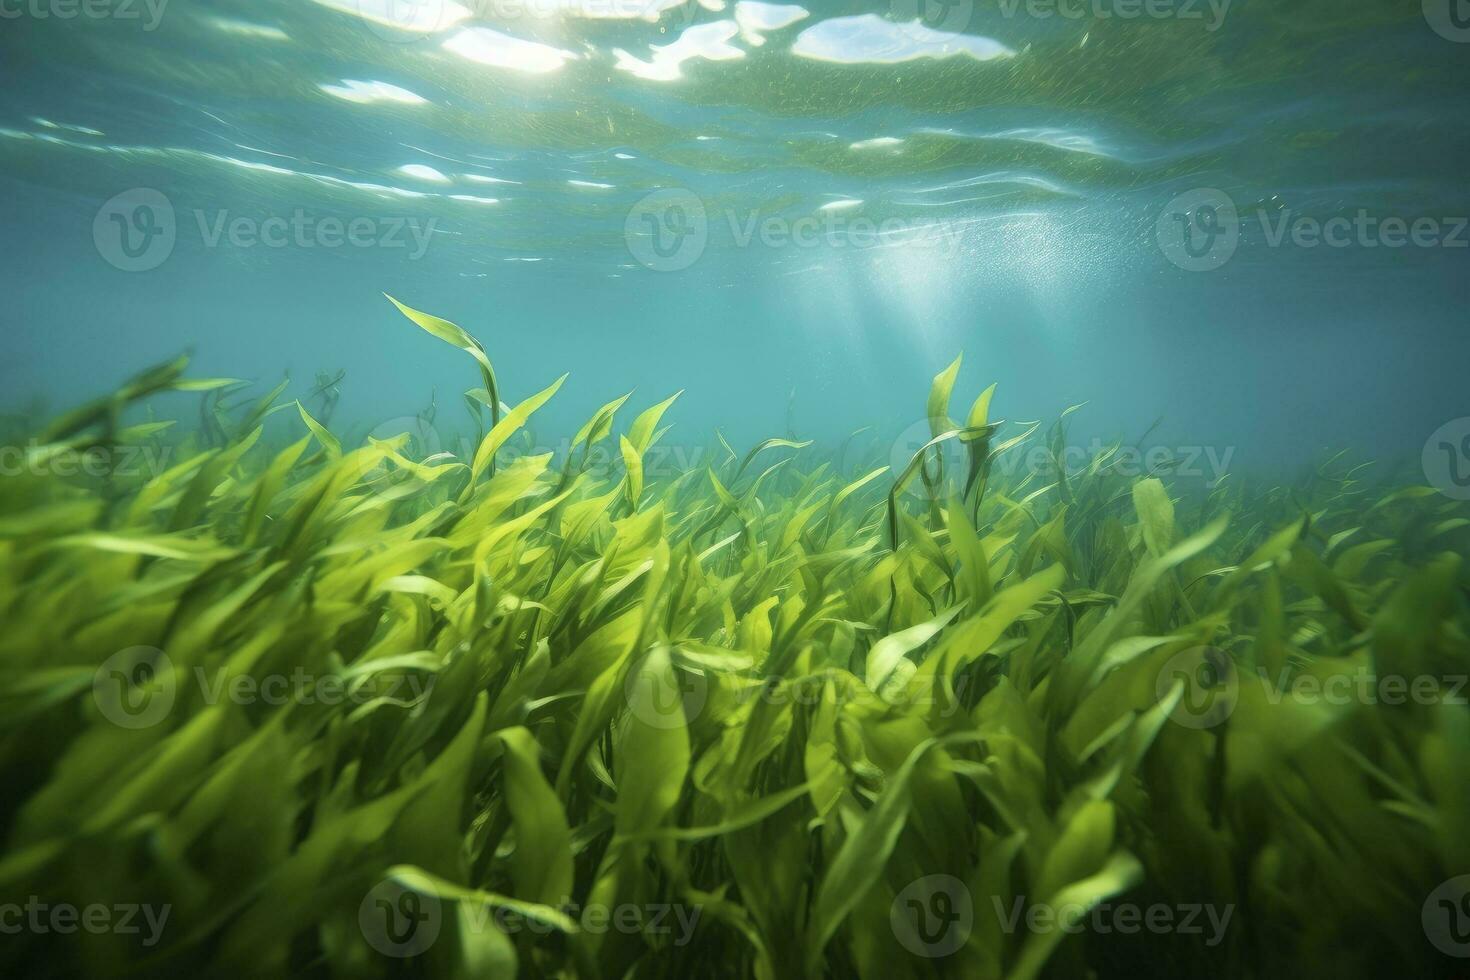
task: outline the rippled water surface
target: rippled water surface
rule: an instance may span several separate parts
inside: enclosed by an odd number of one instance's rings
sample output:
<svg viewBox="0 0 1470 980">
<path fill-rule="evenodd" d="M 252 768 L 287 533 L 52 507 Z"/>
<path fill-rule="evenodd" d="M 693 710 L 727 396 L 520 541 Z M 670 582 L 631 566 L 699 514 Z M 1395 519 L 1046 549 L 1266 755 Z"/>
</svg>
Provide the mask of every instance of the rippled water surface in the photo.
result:
<svg viewBox="0 0 1470 980">
<path fill-rule="evenodd" d="M 706 419 L 771 427 L 794 401 L 814 429 L 899 409 L 958 348 L 1035 416 L 1092 398 L 1101 428 L 1144 425 L 1160 414 L 1268 455 L 1353 439 L 1372 451 L 1402 444 L 1453 409 L 1453 363 L 1463 363 L 1466 265 L 1465 195 L 1467 46 L 1431 3 L 1092 0 L 788 5 L 712 0 L 284 0 L 61 3 L 30 0 L 6 8 L 0 100 L 0 159 L 8 208 L 11 387 L 21 392 L 111 384 L 119 370 L 188 346 L 232 374 L 348 368 L 347 404 L 371 414 L 383 398 L 408 405 L 434 383 L 453 390 L 453 368 L 404 338 L 377 294 L 385 288 L 476 329 L 515 375 L 538 378 L 562 366 L 633 384 L 677 377 Z M 1389 244 L 1359 218 L 1436 221 L 1424 244 Z M 1344 245 L 1294 239 L 1301 219 L 1340 222 Z"/>
</svg>

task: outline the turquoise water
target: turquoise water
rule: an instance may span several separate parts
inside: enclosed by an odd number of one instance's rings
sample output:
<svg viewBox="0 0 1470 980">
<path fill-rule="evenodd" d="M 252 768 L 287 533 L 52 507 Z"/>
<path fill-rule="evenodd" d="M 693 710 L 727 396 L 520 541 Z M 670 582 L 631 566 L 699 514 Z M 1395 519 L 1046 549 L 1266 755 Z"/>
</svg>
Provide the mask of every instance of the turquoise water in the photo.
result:
<svg viewBox="0 0 1470 980">
<path fill-rule="evenodd" d="M 919 419 L 929 378 L 964 349 L 964 387 L 996 381 L 1007 418 L 1050 418 L 1077 401 L 1076 434 L 1135 437 L 1163 417 L 1153 437 L 1233 452 L 1236 466 L 1296 464 L 1327 446 L 1411 460 L 1437 425 L 1464 412 L 1466 257 L 1467 46 L 1455 7 L 1357 2 L 1062 2 L 752 4 L 594 0 L 357 0 L 218 2 L 11 0 L 0 20 L 0 170 L 5 206 L 5 404 L 58 406 L 111 387 L 128 372 L 190 348 L 198 371 L 272 384 L 288 369 L 303 397 L 317 372 L 342 376 L 338 420 L 365 426 L 457 401 L 467 382 L 461 357 L 407 329 L 381 292 L 459 322 L 486 342 L 512 403 L 568 370 L 573 379 L 545 417 L 558 432 L 629 387 L 657 397 L 685 387 L 677 422 L 701 441 L 714 425 L 741 442 L 781 433 L 839 438 L 859 424 L 899 431 Z"/>
</svg>

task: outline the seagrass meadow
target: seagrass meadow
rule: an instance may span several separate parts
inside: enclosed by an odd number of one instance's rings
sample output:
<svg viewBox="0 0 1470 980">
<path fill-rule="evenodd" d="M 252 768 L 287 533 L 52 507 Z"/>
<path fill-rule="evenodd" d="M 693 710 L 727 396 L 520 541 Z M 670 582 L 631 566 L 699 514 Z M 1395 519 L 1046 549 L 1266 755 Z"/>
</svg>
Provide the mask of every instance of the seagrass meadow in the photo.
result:
<svg viewBox="0 0 1470 980">
<path fill-rule="evenodd" d="M 1004 391 L 954 392 L 959 360 L 935 377 L 925 406 L 932 436 L 903 467 L 786 437 L 715 452 L 682 472 L 645 472 L 644 462 L 678 422 L 678 397 L 611 400 L 558 453 L 536 452 L 535 413 L 573 379 L 497 379 L 484 345 L 456 324 L 399 304 L 405 322 L 465 352 L 470 451 L 423 451 L 425 429 L 355 442 L 333 432 L 300 400 L 188 374 L 183 359 L 146 371 L 104 398 L 48 419 L 23 419 L 29 464 L 0 483 L 0 665 L 3 669 L 0 958 L 7 976 L 1010 978 L 1463 976 L 1470 869 L 1470 746 L 1464 504 L 1334 457 L 1289 486 L 1232 482 L 1175 493 L 1168 472 L 1123 475 L 1109 446 L 1080 466 L 1018 473 L 998 465 L 1009 453 L 1061 451 L 1065 425 L 1003 421 Z M 202 402 L 199 415 L 174 423 L 148 416 L 153 399 L 182 392 Z M 168 465 L 124 473 L 115 447 L 149 449 Z M 616 446 L 615 466 L 587 465 L 601 445 Z"/>
</svg>

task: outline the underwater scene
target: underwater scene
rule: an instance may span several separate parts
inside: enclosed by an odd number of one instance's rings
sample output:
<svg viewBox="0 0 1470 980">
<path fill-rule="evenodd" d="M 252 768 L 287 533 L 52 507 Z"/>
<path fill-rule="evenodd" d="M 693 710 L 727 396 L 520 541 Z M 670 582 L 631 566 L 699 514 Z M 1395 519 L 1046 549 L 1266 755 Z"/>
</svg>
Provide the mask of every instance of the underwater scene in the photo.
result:
<svg viewBox="0 0 1470 980">
<path fill-rule="evenodd" d="M 1470 977 L 1470 567 L 1470 5 L 1452 0 L 0 0 L 0 879 L 0 973 L 15 978 L 756 978 L 762 980 Z"/>
</svg>

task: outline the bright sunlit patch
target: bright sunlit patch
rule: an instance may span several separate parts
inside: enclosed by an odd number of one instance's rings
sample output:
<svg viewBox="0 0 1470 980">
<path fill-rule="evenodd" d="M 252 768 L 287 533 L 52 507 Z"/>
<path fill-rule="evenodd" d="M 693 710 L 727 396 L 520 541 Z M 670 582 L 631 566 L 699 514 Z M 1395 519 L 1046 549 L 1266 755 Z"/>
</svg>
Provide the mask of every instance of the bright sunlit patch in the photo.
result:
<svg viewBox="0 0 1470 980">
<path fill-rule="evenodd" d="M 830 212 L 835 211 L 844 210 L 859 206 L 863 203 L 861 199 L 839 199 L 822 204 L 817 210 Z"/>
<path fill-rule="evenodd" d="M 740 29 L 733 20 L 721 20 L 688 28 L 671 44 L 660 46 L 650 46 L 650 61 L 644 61 L 621 49 L 613 49 L 617 60 L 616 67 L 646 80 L 659 81 L 673 81 L 682 77 L 681 64 L 694 58 L 716 61 L 742 58 L 746 55 L 743 50 L 729 43 Z"/>
<path fill-rule="evenodd" d="M 448 184 L 451 180 L 444 174 L 431 166 L 420 164 L 408 164 L 398 168 L 395 172 L 401 175 L 430 182 Z"/>
<path fill-rule="evenodd" d="M 98 130 L 74 124 L 58 123 L 39 117 L 31 117 L 31 122 L 39 126 L 49 129 L 57 129 L 92 136 L 101 136 L 106 135 Z"/>
<path fill-rule="evenodd" d="M 743 40 L 754 47 L 765 43 L 764 33 L 782 29 L 810 16 L 809 11 L 798 5 L 776 4 L 746 0 L 739 0 L 735 8 L 734 16 Z"/>
<path fill-rule="evenodd" d="M 1013 56 L 1015 52 L 999 42 L 987 37 L 934 30 L 917 21 L 901 24 L 886 20 L 873 13 L 825 20 L 804 30 L 792 45 L 792 53 L 810 59 L 852 64 L 861 63 L 894 64 L 922 58 L 942 59 L 962 55 L 981 61 Z"/>
<path fill-rule="evenodd" d="M 521 182 L 492 176 L 479 174 L 462 174 L 463 179 L 474 183 L 489 184 L 517 184 Z"/>
<path fill-rule="evenodd" d="M 364 81 L 352 79 L 345 79 L 338 85 L 322 84 L 318 87 L 324 92 L 344 100 L 362 104 L 384 102 L 411 105 L 427 104 L 427 100 L 417 94 L 392 84 L 379 81 Z"/>
<path fill-rule="evenodd" d="M 545 16 L 541 11 L 553 12 L 561 15 L 603 20 L 620 19 L 640 19 L 654 23 L 667 11 L 683 6 L 688 0 L 526 0 L 530 8 Z"/>
<path fill-rule="evenodd" d="M 450 194 L 449 199 L 458 201 L 483 204 L 488 205 L 495 205 L 500 203 L 500 199 L 496 198 L 491 198 L 460 194 Z"/>
<path fill-rule="evenodd" d="M 576 179 L 568 179 L 567 183 L 572 186 L 599 189 L 612 189 L 614 185 L 606 183 Z"/>
<path fill-rule="evenodd" d="M 577 54 L 537 42 L 529 41 L 482 27 L 464 28 L 443 43 L 443 48 L 478 63 L 530 73 L 548 73 L 559 69 L 568 61 L 578 58 Z"/>
<path fill-rule="evenodd" d="M 853 150 L 864 150 L 884 148 L 896 148 L 902 145 L 903 139 L 896 137 L 878 137 L 854 142 L 848 147 Z"/>
<path fill-rule="evenodd" d="M 316 0 L 318 4 L 394 29 L 412 33 L 433 33 L 445 30 L 472 16 L 472 11 L 453 0 Z"/>
<path fill-rule="evenodd" d="M 994 138 L 1003 139 L 1012 139 L 1041 144 L 1069 151 L 1105 156 L 1109 155 L 1105 149 L 1089 135 L 1056 128 L 1026 127 L 994 133 Z"/>
<path fill-rule="evenodd" d="M 289 36 L 278 27 L 221 17 L 208 17 L 205 21 L 216 30 L 236 36 L 275 41 L 289 41 Z"/>
</svg>

